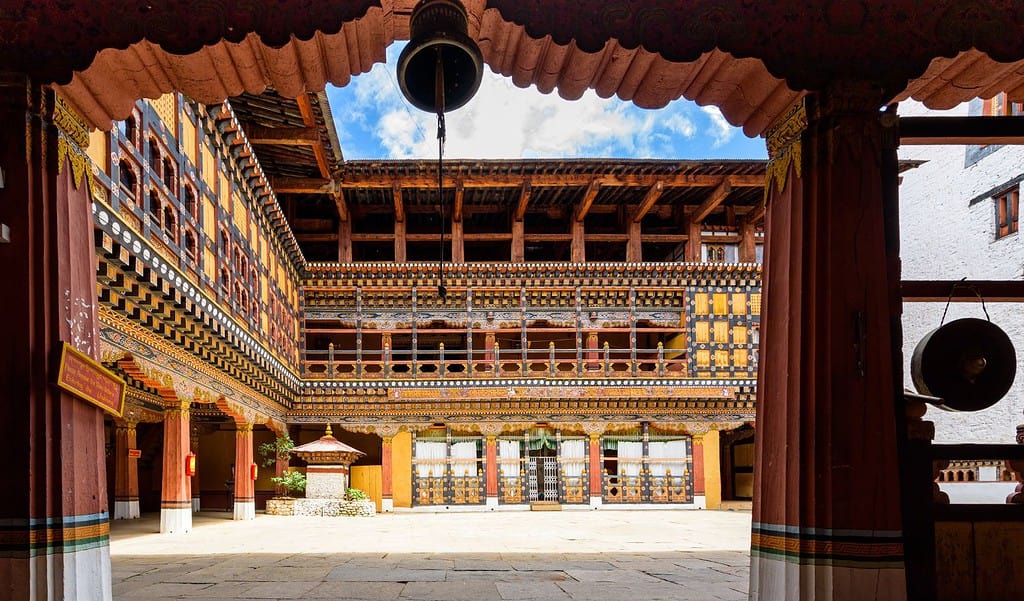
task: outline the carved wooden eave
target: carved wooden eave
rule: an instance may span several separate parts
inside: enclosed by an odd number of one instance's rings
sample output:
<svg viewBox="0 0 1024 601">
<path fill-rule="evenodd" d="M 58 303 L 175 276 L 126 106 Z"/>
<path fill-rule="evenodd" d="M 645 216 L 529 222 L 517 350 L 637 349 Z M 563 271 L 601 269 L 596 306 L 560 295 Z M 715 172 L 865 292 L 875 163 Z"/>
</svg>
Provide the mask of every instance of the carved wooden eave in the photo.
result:
<svg viewBox="0 0 1024 601">
<path fill-rule="evenodd" d="M 877 82 L 889 98 L 912 96 L 937 109 L 999 90 L 1010 91 L 1012 101 L 1023 101 L 1024 9 L 1019 3 L 978 0 L 893 1 L 881 3 L 808 3 L 796 0 L 752 4 L 714 0 L 614 2 L 594 0 L 526 3 L 515 0 L 466 0 L 470 35 L 479 42 L 485 63 L 521 87 L 533 86 L 575 100 L 591 87 L 602 97 L 614 95 L 643 107 L 660 107 L 679 97 L 719 106 L 727 119 L 753 136 L 762 132 L 804 93 L 843 78 Z M 175 88 L 206 104 L 245 92 L 258 93 L 269 85 L 289 96 L 323 89 L 328 82 L 341 86 L 384 59 L 387 45 L 408 37 L 408 18 L 415 0 L 330 1 L 317 3 L 257 0 L 211 19 L 207 13 L 160 2 L 126 20 L 108 18 L 121 5 L 80 0 L 59 4 L 25 3 L 7 8 L 9 18 L 0 21 L 0 64 L 28 65 L 37 79 L 57 82 L 87 120 L 102 127 L 127 115 L 136 97 L 156 97 Z"/>
</svg>

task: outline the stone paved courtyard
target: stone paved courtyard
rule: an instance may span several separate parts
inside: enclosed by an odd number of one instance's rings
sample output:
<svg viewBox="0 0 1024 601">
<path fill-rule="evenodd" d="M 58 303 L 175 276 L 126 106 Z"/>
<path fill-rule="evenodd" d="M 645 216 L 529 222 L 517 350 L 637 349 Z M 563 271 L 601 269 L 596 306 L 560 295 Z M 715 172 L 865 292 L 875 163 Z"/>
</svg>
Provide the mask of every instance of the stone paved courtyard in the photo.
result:
<svg viewBox="0 0 1024 601">
<path fill-rule="evenodd" d="M 749 566 L 750 511 L 598 511 L 453 513 L 407 512 L 364 518 L 281 517 L 258 514 L 253 522 L 233 522 L 228 513 L 206 512 L 196 515 L 191 535 L 158 535 L 159 519 L 154 513 L 141 520 L 113 522 L 111 544 L 114 599 L 293 599 L 467 601 L 510 600 L 710 600 L 746 600 Z"/>
</svg>

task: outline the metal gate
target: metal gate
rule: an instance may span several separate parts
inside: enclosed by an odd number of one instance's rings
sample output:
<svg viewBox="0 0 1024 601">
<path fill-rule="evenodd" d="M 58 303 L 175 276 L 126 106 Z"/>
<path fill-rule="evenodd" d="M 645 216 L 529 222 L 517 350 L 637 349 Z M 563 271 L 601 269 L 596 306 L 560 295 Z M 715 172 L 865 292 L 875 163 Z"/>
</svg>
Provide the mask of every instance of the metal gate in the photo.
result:
<svg viewBox="0 0 1024 601">
<path fill-rule="evenodd" d="M 528 462 L 528 495 L 530 501 L 559 501 L 558 484 L 559 477 L 557 457 L 542 457 L 532 456 Z"/>
</svg>

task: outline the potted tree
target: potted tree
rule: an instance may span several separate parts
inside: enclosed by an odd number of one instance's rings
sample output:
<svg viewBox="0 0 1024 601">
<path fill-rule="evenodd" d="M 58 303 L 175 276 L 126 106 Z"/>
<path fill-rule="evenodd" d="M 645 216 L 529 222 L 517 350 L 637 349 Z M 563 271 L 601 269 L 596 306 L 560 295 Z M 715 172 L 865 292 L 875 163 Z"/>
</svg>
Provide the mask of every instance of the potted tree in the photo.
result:
<svg viewBox="0 0 1024 601">
<path fill-rule="evenodd" d="M 281 436 L 276 437 L 274 441 L 260 444 L 256 449 L 262 458 L 261 466 L 266 467 L 275 467 L 275 472 L 278 465 L 281 464 L 286 471 L 290 458 L 290 452 L 294 447 L 294 443 L 286 430 Z M 277 482 L 278 478 L 284 475 L 283 471 L 280 473 L 276 473 L 276 477 L 270 480 L 276 484 L 275 495 L 279 495 L 289 496 L 288 491 L 283 484 Z"/>
<path fill-rule="evenodd" d="M 284 491 L 283 495 L 275 497 L 267 501 L 266 512 L 269 515 L 294 515 L 294 507 L 296 499 L 291 495 L 300 493 L 304 491 L 306 487 L 306 479 L 305 474 L 295 469 L 291 468 L 280 476 L 276 476 L 270 479 L 278 488 Z"/>
</svg>

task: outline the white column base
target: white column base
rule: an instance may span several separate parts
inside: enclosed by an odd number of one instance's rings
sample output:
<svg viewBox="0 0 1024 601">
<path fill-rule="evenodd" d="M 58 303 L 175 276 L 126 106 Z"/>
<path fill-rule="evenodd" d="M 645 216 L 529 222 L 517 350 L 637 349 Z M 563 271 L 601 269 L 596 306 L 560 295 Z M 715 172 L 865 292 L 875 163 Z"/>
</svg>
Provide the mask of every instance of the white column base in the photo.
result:
<svg viewBox="0 0 1024 601">
<path fill-rule="evenodd" d="M 66 551 L 59 556 L 63 566 L 63 599 L 107 601 L 112 600 L 111 562 L 108 542 L 104 541 L 100 546 L 82 549 L 72 552 Z"/>
<path fill-rule="evenodd" d="M 198 513 L 201 509 L 200 497 L 192 497 L 191 501 L 192 505 L 192 513 Z"/>
<path fill-rule="evenodd" d="M 237 521 L 251 520 L 255 519 L 255 501 L 249 501 L 245 502 L 234 502 L 234 510 L 233 519 Z"/>
<path fill-rule="evenodd" d="M 486 497 L 486 506 L 492 510 L 497 508 L 499 503 L 497 497 Z"/>
<path fill-rule="evenodd" d="M 603 502 L 602 497 L 598 496 L 591 496 L 589 500 L 591 507 L 596 509 L 602 506 Z"/>
<path fill-rule="evenodd" d="M 381 499 L 381 513 L 390 513 L 394 511 L 394 504 L 393 499 Z"/>
<path fill-rule="evenodd" d="M 139 501 L 137 499 L 133 501 L 115 501 L 113 519 L 139 519 L 140 517 Z"/>
<path fill-rule="evenodd" d="M 161 508 L 160 519 L 160 533 L 167 534 L 184 534 L 190 532 L 192 528 L 192 511 L 190 506 L 185 508 Z"/>
<path fill-rule="evenodd" d="M 695 495 L 693 501 L 695 508 L 702 509 L 706 509 L 706 495 Z"/>
<path fill-rule="evenodd" d="M 878 601 L 906 601 L 905 570 L 896 568 L 876 568 L 870 567 L 858 568 L 822 565 L 802 564 L 769 556 L 752 554 L 750 573 L 750 601 L 797 601 L 802 600 L 853 601 L 863 599 L 870 599 Z"/>
</svg>

